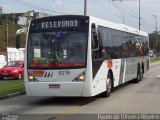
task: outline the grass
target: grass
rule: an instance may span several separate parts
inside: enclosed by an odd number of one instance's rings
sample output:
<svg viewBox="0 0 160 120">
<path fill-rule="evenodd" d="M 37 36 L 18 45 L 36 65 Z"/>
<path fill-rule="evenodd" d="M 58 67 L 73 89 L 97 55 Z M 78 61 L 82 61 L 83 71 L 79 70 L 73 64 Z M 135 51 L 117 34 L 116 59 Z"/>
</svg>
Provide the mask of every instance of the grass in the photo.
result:
<svg viewBox="0 0 160 120">
<path fill-rule="evenodd" d="M 0 97 L 6 96 L 6 95 L 18 92 L 21 92 L 25 90 L 24 85 L 24 80 L 3 80 L 5 81 L 0 81 Z"/>
<path fill-rule="evenodd" d="M 151 63 L 157 62 L 160 61 L 160 57 L 155 58 L 157 57 L 153 58 L 150 59 Z"/>
</svg>

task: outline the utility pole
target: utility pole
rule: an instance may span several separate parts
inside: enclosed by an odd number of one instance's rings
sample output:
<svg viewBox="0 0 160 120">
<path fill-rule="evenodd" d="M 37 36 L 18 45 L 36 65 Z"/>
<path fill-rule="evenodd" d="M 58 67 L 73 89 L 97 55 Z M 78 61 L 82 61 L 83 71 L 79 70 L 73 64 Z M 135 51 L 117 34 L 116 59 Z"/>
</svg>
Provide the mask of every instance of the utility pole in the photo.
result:
<svg viewBox="0 0 160 120">
<path fill-rule="evenodd" d="M 6 37 L 6 49 L 7 57 L 6 55 L 7 62 L 8 64 L 8 55 L 7 51 L 8 45 L 8 17 L 6 17 L 6 29 L 5 33 Z"/>
<path fill-rule="evenodd" d="M 84 14 L 86 17 L 87 13 L 87 0 L 84 0 Z"/>
<path fill-rule="evenodd" d="M 139 1 L 139 31 L 141 28 L 141 18 L 140 5 L 140 0 Z"/>
<path fill-rule="evenodd" d="M 141 9 L 140 8 L 141 7 L 140 0 L 139 0 L 139 18 L 138 19 L 139 19 L 139 31 L 141 29 Z M 115 1 L 115 0 L 112 0 Z M 120 1 L 123 1 L 123 0 Z M 129 0 L 128 0 L 129 1 Z M 131 0 L 130 1 L 131 1 Z"/>
<path fill-rule="evenodd" d="M 6 26 L 6 48 L 8 48 L 8 19 L 7 17 Z"/>
<path fill-rule="evenodd" d="M 157 24 L 157 15 L 153 15 L 151 16 L 155 17 L 156 27 L 155 26 L 156 30 L 156 34 L 155 45 L 155 50 L 157 47 L 157 38 L 158 40 L 157 31 L 158 33 Z"/>
</svg>

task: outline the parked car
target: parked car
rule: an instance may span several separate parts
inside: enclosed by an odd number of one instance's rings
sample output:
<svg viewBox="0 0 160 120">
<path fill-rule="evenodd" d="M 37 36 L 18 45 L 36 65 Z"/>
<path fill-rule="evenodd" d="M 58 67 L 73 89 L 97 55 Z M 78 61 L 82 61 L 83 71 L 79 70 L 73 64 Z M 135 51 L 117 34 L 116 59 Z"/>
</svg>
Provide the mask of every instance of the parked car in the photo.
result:
<svg viewBox="0 0 160 120">
<path fill-rule="evenodd" d="M 20 60 L 16 60 L 18 61 L 10 61 L 7 65 L 0 69 L 0 79 L 8 78 L 21 79 L 24 77 L 24 61 Z"/>
</svg>

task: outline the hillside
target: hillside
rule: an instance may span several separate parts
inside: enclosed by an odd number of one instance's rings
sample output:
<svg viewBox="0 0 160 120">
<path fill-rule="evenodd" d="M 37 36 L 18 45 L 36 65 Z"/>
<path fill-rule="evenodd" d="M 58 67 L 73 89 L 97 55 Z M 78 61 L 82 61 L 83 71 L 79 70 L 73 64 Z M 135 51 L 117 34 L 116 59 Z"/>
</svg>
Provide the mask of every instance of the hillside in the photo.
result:
<svg viewBox="0 0 160 120">
<path fill-rule="evenodd" d="M 8 24 L 8 47 L 15 47 L 16 35 L 16 30 L 21 28 L 20 27 L 20 26 L 16 24 L 15 24 L 12 23 Z M 6 52 L 6 31 L 7 25 L 5 24 L 1 24 L 0 27 L 0 52 Z M 24 47 L 25 43 L 25 39 L 24 38 L 21 42 L 21 47 Z"/>
</svg>

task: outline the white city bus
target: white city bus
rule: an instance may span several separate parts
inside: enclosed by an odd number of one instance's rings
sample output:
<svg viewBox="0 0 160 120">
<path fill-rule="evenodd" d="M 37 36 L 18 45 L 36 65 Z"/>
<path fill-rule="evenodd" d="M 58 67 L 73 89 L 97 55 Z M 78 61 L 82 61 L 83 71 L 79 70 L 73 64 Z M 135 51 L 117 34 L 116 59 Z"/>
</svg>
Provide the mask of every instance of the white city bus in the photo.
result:
<svg viewBox="0 0 160 120">
<path fill-rule="evenodd" d="M 103 96 L 109 96 L 113 88 L 128 81 L 133 80 L 138 83 L 143 77 L 143 74 L 149 70 L 149 43 L 148 34 L 144 32 L 138 30 L 121 24 L 117 24 L 89 16 L 71 15 L 63 15 L 61 16 L 53 16 L 31 20 L 27 35 L 25 54 L 25 87 L 27 95 L 32 96 L 80 96 L 85 97 L 99 95 L 101 92 Z M 17 39 L 17 49 L 19 46 L 19 39 Z"/>
</svg>

